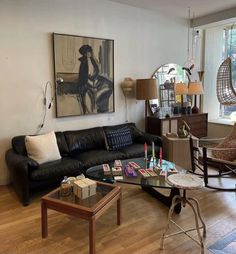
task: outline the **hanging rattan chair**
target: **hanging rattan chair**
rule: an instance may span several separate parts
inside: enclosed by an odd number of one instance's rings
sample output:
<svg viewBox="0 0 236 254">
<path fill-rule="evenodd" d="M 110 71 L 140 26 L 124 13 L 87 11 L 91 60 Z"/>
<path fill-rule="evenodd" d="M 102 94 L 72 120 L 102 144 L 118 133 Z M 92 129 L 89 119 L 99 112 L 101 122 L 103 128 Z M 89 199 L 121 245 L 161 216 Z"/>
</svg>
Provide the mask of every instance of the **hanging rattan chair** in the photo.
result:
<svg viewBox="0 0 236 254">
<path fill-rule="evenodd" d="M 236 104 L 236 93 L 232 84 L 232 77 L 231 62 L 231 58 L 229 57 L 221 64 L 218 70 L 217 77 L 217 96 L 219 103 L 225 106 L 231 106 Z"/>
</svg>

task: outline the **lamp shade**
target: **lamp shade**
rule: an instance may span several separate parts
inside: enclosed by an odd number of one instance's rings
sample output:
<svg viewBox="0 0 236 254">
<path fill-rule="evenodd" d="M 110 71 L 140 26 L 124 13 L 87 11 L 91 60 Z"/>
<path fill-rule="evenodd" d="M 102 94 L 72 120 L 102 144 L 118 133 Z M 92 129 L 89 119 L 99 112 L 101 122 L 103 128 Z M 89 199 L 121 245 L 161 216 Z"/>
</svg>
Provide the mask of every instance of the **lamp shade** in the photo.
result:
<svg viewBox="0 0 236 254">
<path fill-rule="evenodd" d="M 202 82 L 190 82 L 188 90 L 188 94 L 191 95 L 198 95 L 203 94 L 203 89 Z"/>
<path fill-rule="evenodd" d="M 179 82 L 181 83 L 176 83 L 175 86 L 175 94 L 178 95 L 183 95 L 188 94 L 188 87 L 185 83 Z"/>
<path fill-rule="evenodd" d="M 136 82 L 136 99 L 139 100 L 144 100 L 157 99 L 158 97 L 157 88 L 156 79 L 137 79 Z"/>
</svg>

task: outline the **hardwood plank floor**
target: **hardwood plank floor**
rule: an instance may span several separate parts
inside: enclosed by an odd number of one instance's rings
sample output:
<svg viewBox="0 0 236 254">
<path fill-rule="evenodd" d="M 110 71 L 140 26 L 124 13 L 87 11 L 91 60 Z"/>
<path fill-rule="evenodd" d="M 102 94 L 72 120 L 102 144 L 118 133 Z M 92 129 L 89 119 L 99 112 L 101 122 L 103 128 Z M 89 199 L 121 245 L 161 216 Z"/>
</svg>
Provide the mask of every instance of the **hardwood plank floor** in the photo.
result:
<svg viewBox="0 0 236 254">
<path fill-rule="evenodd" d="M 200 254 L 200 247 L 186 236 L 182 235 L 171 237 L 165 240 L 165 248 L 162 252 L 159 249 L 160 238 L 167 221 L 168 208 L 143 191 L 138 186 L 134 186 L 122 184 L 123 199 L 122 202 L 122 212 L 123 214 L 121 227 L 116 225 L 116 207 L 113 207 L 98 220 L 96 226 L 96 246 L 97 254 L 129 254 L 133 253 L 142 254 L 189 254 Z M 42 240 L 41 233 L 40 196 L 34 198 L 29 206 L 23 207 L 17 198 L 11 186 L 0 186 L 0 254 L 25 254 L 29 253 L 38 254 L 51 254 L 58 253 L 65 254 L 76 253 L 83 254 L 88 253 L 88 222 L 83 220 L 62 214 L 49 210 L 49 235 L 47 239 Z M 187 194 L 198 198 L 201 208 L 203 217 L 207 226 L 207 236 L 205 245 L 208 246 L 236 228 L 236 197 L 235 192 L 220 192 L 204 188 L 205 189 L 194 191 L 189 191 Z M 186 228 L 192 227 L 194 221 L 192 212 L 189 207 L 185 207 L 180 214 L 175 216 L 175 220 L 181 225 Z M 205 253 L 210 253 L 206 248 Z M 177 228 L 170 227 L 174 230 Z"/>
</svg>

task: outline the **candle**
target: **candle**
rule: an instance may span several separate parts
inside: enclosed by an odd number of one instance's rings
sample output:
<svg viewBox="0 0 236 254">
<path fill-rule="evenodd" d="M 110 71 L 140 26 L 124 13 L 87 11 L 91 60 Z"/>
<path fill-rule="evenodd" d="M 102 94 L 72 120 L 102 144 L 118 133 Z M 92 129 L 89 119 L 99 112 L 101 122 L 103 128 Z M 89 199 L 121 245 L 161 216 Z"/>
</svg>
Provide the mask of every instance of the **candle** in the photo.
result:
<svg viewBox="0 0 236 254">
<path fill-rule="evenodd" d="M 152 144 L 152 157 L 155 158 L 155 145 L 153 141 Z"/>
<path fill-rule="evenodd" d="M 160 147 L 159 154 L 160 164 L 160 168 L 162 165 L 162 147 Z"/>
<path fill-rule="evenodd" d="M 144 143 L 144 147 L 145 155 L 145 159 L 147 159 L 147 145 L 148 144 Z"/>
</svg>

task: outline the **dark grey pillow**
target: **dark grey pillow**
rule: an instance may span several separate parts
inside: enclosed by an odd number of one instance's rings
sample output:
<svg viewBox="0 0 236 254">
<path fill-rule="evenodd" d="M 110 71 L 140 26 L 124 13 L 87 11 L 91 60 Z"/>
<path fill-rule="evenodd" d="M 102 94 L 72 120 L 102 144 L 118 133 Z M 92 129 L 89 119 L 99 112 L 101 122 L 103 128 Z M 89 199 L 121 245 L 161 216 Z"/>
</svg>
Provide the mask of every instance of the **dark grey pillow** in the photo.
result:
<svg viewBox="0 0 236 254">
<path fill-rule="evenodd" d="M 129 128 L 127 127 L 123 127 L 123 128 L 116 130 L 105 130 L 105 138 L 106 142 L 107 150 L 118 150 L 127 146 L 133 144 L 131 133 Z"/>
</svg>

